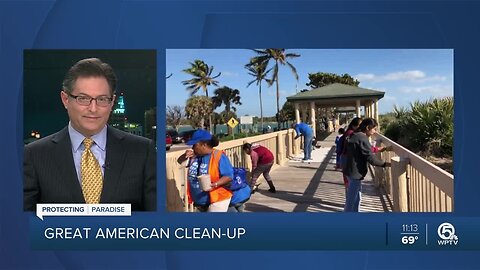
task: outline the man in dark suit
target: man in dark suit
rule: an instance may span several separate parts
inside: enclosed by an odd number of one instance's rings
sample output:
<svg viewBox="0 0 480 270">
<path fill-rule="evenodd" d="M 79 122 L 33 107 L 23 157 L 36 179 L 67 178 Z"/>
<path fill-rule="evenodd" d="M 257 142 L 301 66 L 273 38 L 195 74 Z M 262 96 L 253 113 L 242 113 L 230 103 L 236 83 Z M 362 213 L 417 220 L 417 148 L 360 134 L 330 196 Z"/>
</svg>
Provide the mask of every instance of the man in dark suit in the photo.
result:
<svg viewBox="0 0 480 270">
<path fill-rule="evenodd" d="M 95 58 L 81 60 L 71 67 L 64 78 L 61 100 L 69 115 L 69 124 L 62 130 L 26 146 L 24 152 L 24 209 L 34 211 L 37 203 L 130 203 L 133 211 L 156 211 L 156 152 L 152 140 L 121 131 L 106 125 L 115 100 L 116 76 L 109 65 Z"/>
</svg>

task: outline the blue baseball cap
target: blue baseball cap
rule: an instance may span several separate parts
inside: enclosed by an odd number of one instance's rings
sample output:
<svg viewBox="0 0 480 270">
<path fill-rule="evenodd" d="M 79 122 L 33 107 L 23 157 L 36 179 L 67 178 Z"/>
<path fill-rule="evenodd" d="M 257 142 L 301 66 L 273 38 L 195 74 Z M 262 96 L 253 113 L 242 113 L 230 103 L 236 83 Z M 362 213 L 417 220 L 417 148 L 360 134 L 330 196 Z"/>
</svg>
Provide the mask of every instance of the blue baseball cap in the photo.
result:
<svg viewBox="0 0 480 270">
<path fill-rule="evenodd" d="M 185 144 L 188 145 L 193 145 L 201 141 L 207 141 L 211 140 L 212 136 L 212 134 L 206 130 L 202 129 L 198 129 L 200 130 L 195 131 L 192 136 L 190 140 Z"/>
</svg>

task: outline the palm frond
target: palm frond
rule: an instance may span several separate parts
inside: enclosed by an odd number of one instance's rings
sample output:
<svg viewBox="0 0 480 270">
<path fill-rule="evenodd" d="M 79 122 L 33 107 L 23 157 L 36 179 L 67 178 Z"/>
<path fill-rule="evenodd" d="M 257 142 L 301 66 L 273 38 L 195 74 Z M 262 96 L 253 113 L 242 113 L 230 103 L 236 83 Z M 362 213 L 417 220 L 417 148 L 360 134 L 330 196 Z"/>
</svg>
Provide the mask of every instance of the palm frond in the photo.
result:
<svg viewBox="0 0 480 270">
<path fill-rule="evenodd" d="M 299 78 L 296 68 L 291 64 L 291 63 L 287 61 L 288 62 L 286 62 L 288 66 L 289 66 L 292 71 L 292 72 L 298 82 Z"/>
</svg>

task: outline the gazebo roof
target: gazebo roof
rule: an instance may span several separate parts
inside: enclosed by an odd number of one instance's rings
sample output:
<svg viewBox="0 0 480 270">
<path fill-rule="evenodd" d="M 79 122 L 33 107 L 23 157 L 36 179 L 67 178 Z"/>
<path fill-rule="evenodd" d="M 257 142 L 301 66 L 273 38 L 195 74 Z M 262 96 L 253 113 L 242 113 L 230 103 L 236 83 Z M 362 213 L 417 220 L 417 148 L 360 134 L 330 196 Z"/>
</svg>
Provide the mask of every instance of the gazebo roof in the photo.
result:
<svg viewBox="0 0 480 270">
<path fill-rule="evenodd" d="M 385 92 L 352 86 L 338 83 L 334 83 L 326 86 L 321 87 L 304 92 L 300 92 L 295 95 L 287 97 L 287 101 L 304 101 L 309 100 L 313 101 L 324 100 L 340 99 L 363 98 L 375 98 L 380 99 L 384 97 Z"/>
</svg>

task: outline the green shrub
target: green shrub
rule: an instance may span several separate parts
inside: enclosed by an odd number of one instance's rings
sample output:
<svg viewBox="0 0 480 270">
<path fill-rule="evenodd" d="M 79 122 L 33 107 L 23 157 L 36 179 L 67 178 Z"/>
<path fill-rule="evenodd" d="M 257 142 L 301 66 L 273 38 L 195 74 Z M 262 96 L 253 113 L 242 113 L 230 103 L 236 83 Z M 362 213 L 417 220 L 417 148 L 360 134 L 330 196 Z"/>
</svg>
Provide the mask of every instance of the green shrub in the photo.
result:
<svg viewBox="0 0 480 270">
<path fill-rule="evenodd" d="M 384 134 L 388 137 L 410 149 L 415 152 L 425 152 L 429 155 L 442 156 L 452 156 L 453 150 L 453 97 L 449 97 L 441 99 L 435 99 L 424 102 L 417 101 L 410 104 L 410 109 L 400 108 L 394 108 L 394 112 L 395 120 L 389 123 L 385 128 Z"/>
</svg>

